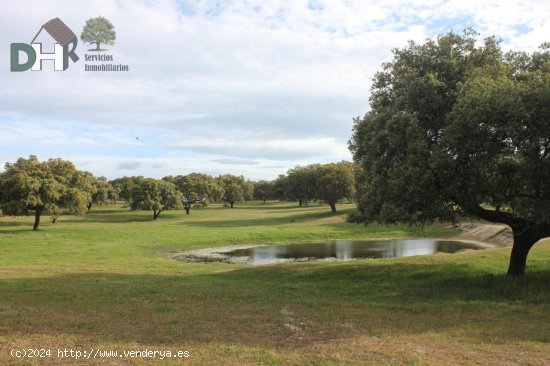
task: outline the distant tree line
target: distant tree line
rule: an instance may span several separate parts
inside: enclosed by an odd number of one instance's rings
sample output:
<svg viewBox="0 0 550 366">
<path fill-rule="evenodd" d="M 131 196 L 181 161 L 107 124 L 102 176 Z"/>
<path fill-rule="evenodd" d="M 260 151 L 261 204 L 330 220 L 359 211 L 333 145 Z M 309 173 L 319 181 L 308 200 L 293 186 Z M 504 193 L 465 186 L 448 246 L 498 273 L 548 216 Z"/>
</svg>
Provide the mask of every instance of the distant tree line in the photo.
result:
<svg viewBox="0 0 550 366">
<path fill-rule="evenodd" d="M 345 201 L 349 202 L 353 201 L 355 193 L 355 171 L 353 163 L 343 161 L 338 163 L 320 164 L 313 164 L 305 166 L 298 166 L 288 171 L 286 175 L 281 175 L 272 182 L 262 181 L 258 182 L 255 187 L 255 197 L 262 200 L 269 199 L 296 201 L 300 207 L 307 204 L 312 201 L 324 202 L 329 205 L 334 214 L 336 211 L 336 204 L 340 201 Z"/>
<path fill-rule="evenodd" d="M 192 208 L 206 207 L 210 202 L 222 202 L 233 209 L 235 202 L 255 200 L 262 200 L 265 204 L 267 200 L 296 201 L 300 207 L 314 201 L 329 204 L 332 212 L 336 212 L 336 204 L 340 201 L 352 202 L 355 193 L 354 164 L 344 161 L 338 163 L 320 164 L 313 164 L 305 166 L 298 166 L 288 171 L 286 175 L 280 175 L 277 179 L 270 181 L 263 180 L 253 181 L 241 176 L 227 174 L 216 177 L 199 173 L 164 177 L 160 180 L 175 186 L 171 188 L 182 194 L 180 202 L 188 215 Z M 134 207 L 144 209 L 148 209 L 135 202 L 137 198 L 136 193 L 143 189 L 146 178 L 140 176 L 118 178 L 109 182 L 113 190 L 118 197 Z M 179 205 L 172 205 L 170 209 L 180 209 Z"/>
<path fill-rule="evenodd" d="M 305 205 L 312 201 L 323 202 L 329 205 L 332 212 L 336 212 L 336 204 L 340 201 L 352 201 L 354 194 L 354 164 L 344 161 L 337 163 L 298 166 L 272 181 L 252 181 L 241 176 L 227 174 L 214 177 L 206 174 L 192 173 L 187 175 L 167 176 L 161 179 L 147 178 L 140 176 L 122 177 L 109 181 L 104 177 L 96 177 L 90 172 L 78 170 L 72 162 L 60 159 L 52 159 L 42 162 L 32 155 L 28 159 L 20 158 L 14 163 L 6 163 L 4 172 L 0 173 L 0 207 L 3 214 L 16 216 L 33 214 L 35 218 L 33 229 L 38 230 L 40 226 L 40 219 L 43 214 L 52 214 L 55 222 L 57 215 L 62 211 L 75 214 L 81 214 L 92 209 L 93 206 L 122 200 L 133 210 L 149 210 L 153 212 L 153 218 L 157 219 L 162 211 L 184 209 L 189 215 L 191 208 L 205 207 L 212 202 L 223 202 L 227 206 L 233 208 L 236 202 L 255 200 L 286 200 L 298 202 L 299 207 Z"/>
</svg>

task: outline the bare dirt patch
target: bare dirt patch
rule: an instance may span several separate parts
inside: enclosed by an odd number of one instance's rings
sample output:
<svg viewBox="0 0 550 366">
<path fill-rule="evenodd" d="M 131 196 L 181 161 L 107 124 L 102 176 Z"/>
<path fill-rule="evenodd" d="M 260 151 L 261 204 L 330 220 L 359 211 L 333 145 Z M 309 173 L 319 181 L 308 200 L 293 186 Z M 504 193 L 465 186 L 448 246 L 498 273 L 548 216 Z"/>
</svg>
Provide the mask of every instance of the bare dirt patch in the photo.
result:
<svg viewBox="0 0 550 366">
<path fill-rule="evenodd" d="M 258 245 L 229 245 L 227 246 L 223 246 L 211 248 L 206 248 L 182 252 L 177 253 L 170 256 L 173 259 L 188 262 L 204 263 L 213 262 L 236 263 L 247 263 L 247 257 L 232 257 L 227 254 L 232 251 L 240 249 L 245 249 L 257 246 Z"/>
<path fill-rule="evenodd" d="M 489 224 L 481 222 L 461 222 L 456 228 L 461 232 L 458 237 L 458 238 L 493 244 L 500 247 L 509 246 L 513 244 L 513 238 L 511 229 L 505 225 Z"/>
</svg>

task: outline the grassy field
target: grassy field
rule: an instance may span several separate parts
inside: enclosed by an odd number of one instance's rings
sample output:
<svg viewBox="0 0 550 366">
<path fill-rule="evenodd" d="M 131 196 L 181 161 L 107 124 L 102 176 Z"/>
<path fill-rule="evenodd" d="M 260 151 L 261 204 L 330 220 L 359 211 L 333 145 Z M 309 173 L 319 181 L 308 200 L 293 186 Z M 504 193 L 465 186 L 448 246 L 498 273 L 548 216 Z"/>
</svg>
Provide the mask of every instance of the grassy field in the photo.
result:
<svg viewBox="0 0 550 366">
<path fill-rule="evenodd" d="M 94 207 L 90 213 L 79 217 L 63 215 L 54 226 L 45 219 L 41 232 L 32 232 L 32 218 L 0 217 L 0 365 L 21 364 L 90 364 L 288 365 L 549 365 L 550 358 L 550 241 L 537 244 L 530 253 L 526 277 L 514 279 L 505 277 L 509 248 L 460 253 L 377 260 L 293 263 L 259 266 L 217 263 L 201 264 L 179 262 L 169 258 L 169 252 L 230 244 L 286 242 L 330 238 L 416 237 L 420 236 L 447 237 L 458 233 L 441 225 L 428 226 L 421 233 L 404 226 L 364 226 L 345 223 L 345 214 L 351 212 L 352 206 L 342 207 L 339 214 L 331 215 L 327 206 L 301 207 L 286 203 L 246 203 L 232 209 L 216 206 L 194 211 L 188 216 L 180 212 L 162 212 L 158 220 L 153 221 L 151 212 L 134 212 L 118 207 Z M 59 358 L 56 349 L 137 351 L 152 350 L 189 351 L 189 358 L 154 359 L 119 357 L 89 359 Z M 53 349 L 51 358 L 12 358 L 11 350 Z"/>
</svg>

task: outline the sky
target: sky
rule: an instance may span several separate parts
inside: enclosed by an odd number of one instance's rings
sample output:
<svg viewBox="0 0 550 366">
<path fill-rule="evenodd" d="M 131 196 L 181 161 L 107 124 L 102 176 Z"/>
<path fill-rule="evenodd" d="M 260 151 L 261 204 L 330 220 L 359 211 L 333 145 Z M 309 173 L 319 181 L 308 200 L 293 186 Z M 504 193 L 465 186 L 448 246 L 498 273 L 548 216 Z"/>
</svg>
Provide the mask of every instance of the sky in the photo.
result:
<svg viewBox="0 0 550 366">
<path fill-rule="evenodd" d="M 503 48 L 533 52 L 542 42 L 550 41 L 550 5 L 547 1 L 417 0 L 238 1 L 132 0 L 19 0 L 3 2 L 0 14 L 0 163 L 13 162 L 18 158 L 36 154 L 39 159 L 60 158 L 72 161 L 79 169 L 112 179 L 123 176 L 140 175 L 157 178 L 194 172 L 212 174 L 241 174 L 250 179 L 273 179 L 297 165 L 352 160 L 346 144 L 352 133 L 353 119 L 369 111 L 369 92 L 372 78 L 383 62 L 391 61 L 393 48 L 406 46 L 408 40 L 422 42 L 440 34 L 472 27 L 484 37 L 494 35 L 501 39 Z M 42 24 L 58 16 L 79 38 L 76 54 L 81 58 L 64 71 L 54 71 L 53 61 L 44 61 L 42 71 L 10 72 L 10 43 L 30 43 Z M 128 72 L 93 72 L 84 70 L 84 64 L 102 64 L 85 61 L 85 54 L 96 54 L 80 38 L 86 20 L 98 16 L 108 18 L 115 27 L 116 41 L 101 54 L 113 55 L 112 64 L 128 65 Z M 53 51 L 53 40 L 42 34 L 44 51 Z"/>
</svg>

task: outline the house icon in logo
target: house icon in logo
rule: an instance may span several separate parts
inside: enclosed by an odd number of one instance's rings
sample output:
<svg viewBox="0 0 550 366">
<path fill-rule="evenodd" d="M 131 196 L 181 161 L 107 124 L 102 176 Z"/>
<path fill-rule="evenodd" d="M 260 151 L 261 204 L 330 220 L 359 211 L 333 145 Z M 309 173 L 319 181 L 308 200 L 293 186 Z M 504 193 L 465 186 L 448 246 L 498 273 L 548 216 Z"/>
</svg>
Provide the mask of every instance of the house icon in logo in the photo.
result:
<svg viewBox="0 0 550 366">
<path fill-rule="evenodd" d="M 39 30 L 33 39 L 30 45 L 22 43 L 11 43 L 11 71 L 25 71 L 30 68 L 33 72 L 42 70 L 42 60 L 54 60 L 54 71 L 62 71 L 67 69 L 69 65 L 69 58 L 76 63 L 79 59 L 75 52 L 78 43 L 78 39 L 74 32 L 69 28 L 58 18 L 54 18 L 45 23 Z M 36 39 L 44 29 L 55 41 L 53 53 L 42 53 L 42 43 L 34 43 Z M 19 61 L 19 55 L 21 51 L 27 54 L 27 62 L 21 64 Z"/>
</svg>

